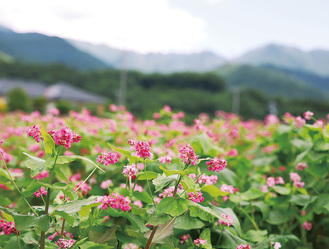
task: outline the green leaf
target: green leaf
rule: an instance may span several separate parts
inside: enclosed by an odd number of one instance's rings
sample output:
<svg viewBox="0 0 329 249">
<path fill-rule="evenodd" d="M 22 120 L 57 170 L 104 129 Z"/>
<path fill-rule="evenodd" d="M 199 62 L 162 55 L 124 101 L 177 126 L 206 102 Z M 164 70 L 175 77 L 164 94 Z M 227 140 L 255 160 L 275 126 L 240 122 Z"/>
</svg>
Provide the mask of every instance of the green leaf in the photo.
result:
<svg viewBox="0 0 329 249">
<path fill-rule="evenodd" d="M 96 197 L 93 197 L 89 199 L 78 200 L 74 200 L 67 203 L 62 204 L 57 210 L 59 211 L 63 211 L 67 213 L 74 213 L 80 211 L 83 207 L 91 204 L 95 202 L 96 201 Z M 58 205 L 59 204 L 54 204 L 49 207 L 49 212 L 51 213 Z"/>
<path fill-rule="evenodd" d="M 156 192 L 160 191 L 162 189 L 171 183 L 171 182 L 176 181 L 177 181 L 178 175 L 172 175 L 167 177 L 163 172 L 163 175 L 158 175 L 157 178 L 153 179 L 152 182 L 155 186 L 156 188 Z"/>
<path fill-rule="evenodd" d="M 237 217 L 231 208 L 222 208 L 211 205 L 213 206 L 210 207 L 218 213 L 223 213 L 232 217 L 232 224 L 238 232 L 240 236 L 242 233 L 242 232 L 241 228 L 240 223 Z M 221 220 L 225 219 L 222 216 Z"/>
<path fill-rule="evenodd" d="M 154 179 L 158 177 L 158 173 L 150 171 L 145 172 L 147 173 L 143 172 L 138 172 L 137 174 L 138 180 L 150 180 Z"/>
<path fill-rule="evenodd" d="M 212 249 L 211 238 L 211 232 L 209 228 L 205 228 L 207 229 L 204 229 L 200 235 L 200 239 L 201 237 L 202 239 L 207 241 L 205 245 L 201 246 L 204 248 L 208 249 Z"/>
<path fill-rule="evenodd" d="M 178 216 L 183 214 L 188 208 L 190 203 L 188 200 L 180 198 L 178 199 L 173 198 L 175 197 L 167 197 L 163 199 L 162 199 L 158 205 L 156 209 L 156 214 L 160 214 L 164 213 L 169 214 L 173 216 Z"/>
<path fill-rule="evenodd" d="M 284 223 L 290 220 L 291 216 L 289 212 L 286 211 L 288 210 L 283 210 L 275 209 L 270 211 L 268 219 L 265 221 L 273 225 L 279 225 Z"/>
<path fill-rule="evenodd" d="M 69 182 L 69 180 L 67 176 L 63 173 L 59 167 L 54 167 L 54 172 L 58 178 L 59 177 L 62 181 L 63 180 L 67 182 Z"/>
<path fill-rule="evenodd" d="M 134 191 L 133 194 L 133 196 L 137 198 L 139 200 L 145 203 L 149 204 L 153 203 L 153 200 L 148 193 L 144 191 L 140 192 L 138 191 Z"/>
<path fill-rule="evenodd" d="M 30 215 L 25 215 L 15 214 L 13 216 L 15 223 L 16 229 L 20 231 L 22 231 L 27 228 L 34 227 L 42 231 L 47 231 L 50 227 L 50 219 L 49 215 L 42 215 L 39 217 L 34 216 Z"/>
<path fill-rule="evenodd" d="M 70 214 L 63 211 L 58 211 L 57 209 L 54 213 L 54 214 L 59 216 L 63 218 L 70 226 L 74 227 L 79 225 L 80 221 L 80 220 L 79 216 L 75 213 L 70 213 Z"/>
<path fill-rule="evenodd" d="M 148 224 L 155 226 L 160 225 L 165 224 L 170 220 L 173 218 L 171 216 L 167 214 L 163 214 L 159 215 L 151 214 L 148 219 Z"/>
<path fill-rule="evenodd" d="M 276 159 L 278 157 L 274 156 L 264 156 L 260 157 L 253 159 L 251 163 L 253 163 L 251 164 L 257 167 L 264 167 L 264 166 L 272 164 Z"/>
<path fill-rule="evenodd" d="M 267 234 L 268 234 L 267 230 L 248 230 L 246 234 L 245 235 L 245 239 L 246 239 L 253 242 L 259 242 L 265 240 L 267 238 Z"/>
<path fill-rule="evenodd" d="M 70 156 L 63 156 L 58 158 L 62 158 L 60 162 L 58 164 L 63 164 L 71 162 L 77 159 L 79 159 L 87 162 L 98 168 L 100 171 L 105 172 L 105 171 L 96 164 L 93 161 L 86 157 L 77 155 L 74 155 Z M 55 163 L 57 164 L 57 162 Z"/>
<path fill-rule="evenodd" d="M 176 174 L 183 176 L 185 175 L 185 172 L 181 170 L 168 170 L 166 169 L 162 166 L 158 167 L 165 172 L 164 173 L 167 175 L 165 176 L 170 176 Z"/>
<path fill-rule="evenodd" d="M 223 196 L 227 195 L 227 193 L 220 190 L 220 189 L 213 185 L 205 185 L 201 188 L 202 192 L 205 192 L 211 195 L 212 197 L 217 198 L 219 196 Z"/>
<path fill-rule="evenodd" d="M 329 194 L 320 194 L 314 206 L 314 212 L 317 214 L 322 214 L 320 213 L 328 214 L 329 212 Z"/>
<path fill-rule="evenodd" d="M 31 177 L 33 177 L 37 175 L 41 172 L 46 169 L 45 162 L 46 161 L 42 159 L 37 157 L 32 156 L 24 152 L 22 153 L 26 155 L 31 158 L 25 162 L 25 166 L 30 169 L 31 169 Z"/>
<path fill-rule="evenodd" d="M 230 249 L 237 248 L 237 246 L 241 245 L 242 244 L 246 245 L 249 244 L 248 242 L 233 234 L 229 229 L 225 228 L 223 232 L 222 239 L 221 238 L 220 248 Z"/>
<path fill-rule="evenodd" d="M 173 222 L 169 221 L 166 224 L 162 225 L 159 226 L 154 235 L 154 237 L 152 241 L 152 243 L 163 244 L 168 243 L 172 246 L 174 246 L 173 243 L 173 231 L 174 229 Z M 143 235 L 145 236 L 143 237 L 149 238 L 152 232 L 153 231 L 149 231 Z"/>
<path fill-rule="evenodd" d="M 219 178 L 220 179 L 221 179 L 227 184 L 231 185 L 236 186 L 240 179 L 239 178 L 236 174 L 236 173 L 227 168 L 223 169 L 225 170 L 219 171 L 221 172 L 217 174 Z"/>
<path fill-rule="evenodd" d="M 55 142 L 51 136 L 41 127 L 41 132 L 44 142 L 45 146 L 45 150 L 46 154 L 53 155 L 51 156 L 55 155 Z"/>
<path fill-rule="evenodd" d="M 96 207 L 100 204 L 98 203 L 93 203 L 82 207 L 80 211 L 78 211 L 79 215 L 82 217 L 87 217 L 89 215 L 91 208 Z"/>
<path fill-rule="evenodd" d="M 249 189 L 245 192 L 241 194 L 243 200 L 247 201 L 257 199 L 265 195 L 266 194 L 259 189 L 255 188 L 251 188 Z"/>
<path fill-rule="evenodd" d="M 180 216 L 175 220 L 174 224 L 174 228 L 177 229 L 187 230 L 194 229 L 200 229 L 204 227 L 205 225 L 205 223 L 199 219 L 194 217 L 191 217 L 187 214 L 183 214 L 185 215 Z"/>
<path fill-rule="evenodd" d="M 324 141 L 320 140 L 316 142 L 315 143 L 313 149 L 316 151 L 328 151 L 329 149 L 329 143 L 328 143 Z"/>
<path fill-rule="evenodd" d="M 305 207 L 309 204 L 314 202 L 317 198 L 316 196 L 311 196 L 305 195 L 299 194 L 301 195 L 293 195 L 289 201 L 290 202 L 295 204 L 299 206 L 303 206 Z"/>
<path fill-rule="evenodd" d="M 190 177 L 186 175 L 183 176 L 183 181 L 181 183 L 185 189 L 187 189 L 195 191 L 199 191 L 200 189 L 199 185 L 195 183 L 195 181 Z"/>
<path fill-rule="evenodd" d="M 268 218 L 270 211 L 270 209 L 268 205 L 261 201 L 257 202 L 253 202 L 253 206 L 254 206 L 260 209 L 261 212 L 264 220 L 266 220 Z"/>
<path fill-rule="evenodd" d="M 291 189 L 287 187 L 281 186 L 277 186 L 277 185 L 273 187 L 274 191 L 282 195 L 289 195 L 291 191 Z"/>
<path fill-rule="evenodd" d="M 116 237 L 115 232 L 117 228 L 115 225 L 114 227 L 110 228 L 105 231 L 105 233 L 102 233 L 94 230 L 90 230 L 89 235 L 90 240 L 98 244 L 101 244 L 106 243 L 112 240 L 116 240 Z M 100 247 L 95 247 L 95 249 L 98 248 Z M 89 247 L 87 248 L 89 249 Z"/>
</svg>

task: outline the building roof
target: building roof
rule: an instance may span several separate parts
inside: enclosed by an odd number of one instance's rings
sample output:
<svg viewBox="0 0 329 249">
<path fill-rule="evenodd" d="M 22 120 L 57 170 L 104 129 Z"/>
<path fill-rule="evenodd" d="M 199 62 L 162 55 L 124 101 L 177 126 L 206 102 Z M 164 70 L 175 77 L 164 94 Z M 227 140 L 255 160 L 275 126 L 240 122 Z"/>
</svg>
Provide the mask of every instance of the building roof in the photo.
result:
<svg viewBox="0 0 329 249">
<path fill-rule="evenodd" d="M 33 81 L 28 81 L 12 79 L 2 78 L 4 79 L 0 79 L 0 96 L 3 96 L 8 94 L 12 89 L 17 88 L 22 88 L 29 96 L 33 98 L 41 96 L 43 96 L 47 86 L 39 82 Z"/>
<path fill-rule="evenodd" d="M 59 82 L 56 84 L 48 86 L 40 82 L 29 81 L 10 79 L 0 79 L 0 96 L 4 96 L 8 94 L 12 89 L 17 88 L 21 88 L 32 98 L 43 96 L 47 99 L 51 101 L 60 100 L 66 100 L 76 102 L 92 103 L 96 103 L 103 104 L 106 99 L 102 97 L 96 95 L 72 86 L 64 82 Z"/>
</svg>

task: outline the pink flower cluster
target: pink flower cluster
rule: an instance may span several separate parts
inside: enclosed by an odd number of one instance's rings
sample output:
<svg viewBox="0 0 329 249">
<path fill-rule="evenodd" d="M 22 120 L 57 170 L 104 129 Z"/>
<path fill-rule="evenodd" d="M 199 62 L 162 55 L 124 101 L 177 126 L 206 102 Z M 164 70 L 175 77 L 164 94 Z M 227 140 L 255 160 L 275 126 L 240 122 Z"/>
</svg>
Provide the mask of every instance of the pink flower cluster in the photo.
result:
<svg viewBox="0 0 329 249">
<path fill-rule="evenodd" d="M 153 153 L 151 153 L 151 148 L 149 143 L 144 141 L 138 141 L 130 140 L 129 139 L 128 144 L 131 145 L 136 152 L 137 156 L 145 159 L 147 158 L 152 159 L 153 157 Z"/>
<path fill-rule="evenodd" d="M 195 153 L 193 149 L 190 144 L 186 144 L 186 145 L 179 149 L 180 157 L 183 161 L 184 162 L 188 164 L 195 165 L 196 165 L 198 161 L 198 157 Z"/>
<path fill-rule="evenodd" d="M 266 186 L 267 185 L 269 187 L 273 187 L 277 184 L 281 184 L 281 185 L 285 184 L 284 179 L 281 177 L 275 177 L 277 178 L 272 177 L 268 177 L 267 180 Z"/>
<path fill-rule="evenodd" d="M 201 203 L 204 199 L 202 192 L 198 191 L 200 192 L 196 192 L 198 193 L 196 194 L 192 192 L 189 192 L 188 194 L 189 198 L 188 199 L 196 203 Z"/>
<path fill-rule="evenodd" d="M 13 222 L 8 222 L 1 219 L 0 222 L 0 235 L 7 235 L 14 234 L 19 235 L 20 233 L 20 232 L 16 230 L 15 225 L 15 223 Z"/>
<path fill-rule="evenodd" d="M 240 244 L 239 247 L 238 245 L 236 249 L 250 249 L 251 248 L 249 244 L 248 245 Z"/>
<path fill-rule="evenodd" d="M 100 185 L 100 186 L 102 189 L 106 189 L 112 184 L 112 180 L 105 180 L 107 181 L 103 181 Z"/>
<path fill-rule="evenodd" d="M 159 162 L 162 164 L 166 164 L 164 163 L 170 164 L 172 160 L 173 159 L 169 156 L 167 155 L 159 158 Z"/>
<path fill-rule="evenodd" d="M 48 237 L 48 240 L 52 241 L 56 236 L 60 236 L 61 235 L 57 232 L 55 232 L 55 233 Z M 63 233 L 64 237 L 68 237 L 72 239 L 75 237 L 70 233 L 65 231 L 63 231 Z"/>
<path fill-rule="evenodd" d="M 43 186 L 38 190 L 38 191 L 33 194 L 33 195 L 37 197 L 41 197 L 41 195 L 47 195 L 47 192 Z"/>
<path fill-rule="evenodd" d="M 173 197 L 173 193 L 174 193 L 175 186 L 171 186 L 168 188 L 163 190 L 163 193 L 160 193 L 159 196 L 161 198 L 169 197 Z M 177 192 L 178 193 L 182 191 L 182 189 L 178 187 Z"/>
<path fill-rule="evenodd" d="M 49 172 L 46 170 L 42 170 L 44 171 L 41 171 L 38 175 L 34 177 L 35 179 L 40 180 L 49 176 Z"/>
<path fill-rule="evenodd" d="M 73 191 L 77 191 L 76 190 L 78 187 L 82 192 L 83 195 L 86 195 L 90 190 L 91 192 L 91 187 L 88 183 L 81 181 L 80 181 L 74 186 L 77 188 L 73 189 Z"/>
<path fill-rule="evenodd" d="M 296 165 L 295 169 L 301 171 L 306 170 L 304 169 L 308 168 L 308 165 L 306 163 L 300 162 Z"/>
<path fill-rule="evenodd" d="M 182 243 L 187 242 L 190 237 L 190 235 L 188 234 L 184 234 L 186 235 L 183 235 L 180 237 L 181 241 L 180 239 L 180 244 L 184 244 Z"/>
<path fill-rule="evenodd" d="M 130 243 L 129 243 L 123 248 L 126 249 L 138 249 L 139 247 L 137 245 Z"/>
<path fill-rule="evenodd" d="M 13 156 L 7 153 L 1 148 L 0 149 L 0 153 L 6 164 L 13 160 Z M 1 162 L 1 157 L 0 160 Z"/>
<path fill-rule="evenodd" d="M 217 224 L 219 224 L 217 225 L 221 224 L 228 226 L 231 226 L 233 222 L 233 220 L 231 216 L 227 214 L 222 213 L 221 216 L 226 220 L 228 221 L 224 221 L 220 219 L 219 219 Z"/>
<path fill-rule="evenodd" d="M 62 127 L 58 130 L 49 131 L 48 133 L 51 134 L 54 140 L 57 145 L 61 145 L 65 147 L 66 149 L 70 148 L 72 143 L 77 143 L 81 140 L 81 136 L 76 133 L 73 132 L 70 128 L 66 127 Z"/>
<path fill-rule="evenodd" d="M 220 191 L 226 192 L 230 192 L 228 193 L 233 194 L 235 191 L 234 187 L 231 185 L 229 185 L 223 184 L 220 189 L 222 190 Z"/>
<path fill-rule="evenodd" d="M 211 158 L 210 162 L 206 162 L 207 166 L 208 166 L 208 170 L 211 171 L 218 172 L 222 170 L 226 167 L 227 163 L 227 161 L 225 159 L 221 158 L 220 159 L 216 157 L 212 159 Z"/>
<path fill-rule="evenodd" d="M 116 209 L 120 209 L 123 211 L 130 211 L 131 209 L 130 205 L 131 201 L 129 198 L 130 197 L 124 197 L 123 195 L 115 194 L 117 193 L 112 193 L 112 194 L 105 196 L 100 197 L 95 201 L 98 202 L 103 202 L 97 207 L 105 210 L 109 207 Z"/>
<path fill-rule="evenodd" d="M 118 162 L 118 158 L 117 158 L 116 154 L 110 151 L 108 152 L 104 152 L 100 154 L 102 155 L 99 155 L 96 161 L 101 164 L 107 166 L 111 164 L 114 164 Z"/>
<path fill-rule="evenodd" d="M 310 111 L 306 111 L 304 114 L 304 118 L 307 120 L 311 120 L 311 119 L 314 114 L 314 113 Z"/>
<path fill-rule="evenodd" d="M 308 231 L 310 231 L 312 228 L 312 223 L 311 223 L 307 221 L 305 221 L 302 226 L 302 227 Z"/>
<path fill-rule="evenodd" d="M 195 246 L 200 247 L 202 246 L 200 245 L 205 245 L 207 242 L 207 240 L 203 240 L 200 238 L 199 238 L 195 240 L 194 241 Z"/>
<path fill-rule="evenodd" d="M 124 166 L 122 173 L 126 176 L 127 176 L 131 177 L 136 175 L 138 170 L 137 171 L 136 164 L 132 163 L 134 164 Z"/>
<path fill-rule="evenodd" d="M 298 173 L 291 172 L 290 174 L 290 178 L 293 182 L 293 185 L 297 188 L 303 188 L 305 184 L 304 182 L 301 182 L 301 178 Z"/>
<path fill-rule="evenodd" d="M 61 238 L 56 242 L 54 243 L 58 246 L 60 247 L 58 248 L 70 248 L 74 245 L 76 241 L 73 239 L 69 239 Z"/>
<path fill-rule="evenodd" d="M 208 176 L 204 174 L 202 174 L 198 179 L 197 181 L 199 184 L 212 185 L 217 183 L 218 177 L 219 176 L 215 175 Z M 192 173 L 194 174 L 192 174 L 187 175 L 193 179 L 196 179 L 196 174 Z"/>
<path fill-rule="evenodd" d="M 41 131 L 40 126 L 36 125 L 33 126 L 28 128 L 27 133 L 28 137 L 32 136 L 35 141 L 39 143 L 41 140 Z"/>
</svg>

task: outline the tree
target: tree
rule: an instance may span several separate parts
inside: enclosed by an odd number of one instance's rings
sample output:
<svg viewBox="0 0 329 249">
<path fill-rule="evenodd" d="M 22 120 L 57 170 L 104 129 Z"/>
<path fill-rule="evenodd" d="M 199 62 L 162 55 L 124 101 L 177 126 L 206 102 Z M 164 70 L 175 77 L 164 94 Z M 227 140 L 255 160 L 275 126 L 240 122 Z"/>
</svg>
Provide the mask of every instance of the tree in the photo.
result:
<svg viewBox="0 0 329 249">
<path fill-rule="evenodd" d="M 32 102 L 29 97 L 26 93 L 22 88 L 13 88 L 8 94 L 8 110 L 11 111 L 15 111 L 19 110 L 27 112 L 30 112 L 32 109 Z"/>
</svg>

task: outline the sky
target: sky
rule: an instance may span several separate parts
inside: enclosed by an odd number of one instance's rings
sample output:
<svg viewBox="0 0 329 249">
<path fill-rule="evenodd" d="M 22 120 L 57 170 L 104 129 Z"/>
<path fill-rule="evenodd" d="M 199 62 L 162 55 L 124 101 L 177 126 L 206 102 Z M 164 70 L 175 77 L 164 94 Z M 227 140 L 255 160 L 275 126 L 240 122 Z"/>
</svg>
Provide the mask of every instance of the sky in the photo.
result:
<svg viewBox="0 0 329 249">
<path fill-rule="evenodd" d="M 56 36 L 99 44 L 104 44 L 121 49 L 131 50 L 141 53 L 157 52 L 164 53 L 183 53 L 200 52 L 206 50 L 230 59 L 234 58 L 248 51 L 270 43 L 294 47 L 304 51 L 316 49 L 324 49 L 329 50 L 329 0 L 92 0 L 2 0 L 0 4 L 0 25 L 7 27 L 17 32 L 36 32 L 52 36 Z"/>
</svg>

